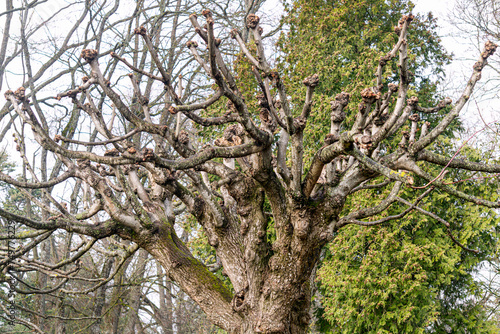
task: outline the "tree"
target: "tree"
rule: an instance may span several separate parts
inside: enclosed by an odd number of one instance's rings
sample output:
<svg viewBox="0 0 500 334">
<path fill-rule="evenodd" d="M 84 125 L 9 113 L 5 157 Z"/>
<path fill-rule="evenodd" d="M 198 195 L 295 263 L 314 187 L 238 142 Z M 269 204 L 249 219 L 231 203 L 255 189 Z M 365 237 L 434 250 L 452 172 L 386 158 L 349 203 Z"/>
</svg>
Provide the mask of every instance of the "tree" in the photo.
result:
<svg viewBox="0 0 500 334">
<path fill-rule="evenodd" d="M 70 136 L 42 124 L 42 116 L 49 116 L 52 109 L 40 104 L 28 86 L 4 93 L 21 126 L 29 125 L 35 142 L 61 167 L 51 180 L 45 179 L 17 180 L 5 174 L 0 174 L 3 181 L 20 188 L 37 189 L 81 182 L 77 195 L 83 201 L 69 210 L 63 204 L 66 197 L 56 198 L 45 191 L 46 201 L 36 201 L 43 213 L 35 219 L 0 209 L 3 218 L 45 233 L 71 233 L 98 239 L 121 237 L 120 252 L 127 254 L 141 248 L 158 261 L 171 279 L 198 304 L 213 324 L 231 333 L 304 333 L 310 322 L 311 275 L 320 258 L 322 248 L 338 230 L 352 224 L 372 226 L 395 218 L 385 214 L 390 205 L 397 202 L 405 206 L 399 217 L 415 209 L 436 220 L 436 215 L 418 206 L 421 199 L 436 189 L 477 205 L 496 208 L 500 205 L 494 193 L 487 199 L 479 198 L 450 184 L 443 174 L 430 175 L 431 166 L 444 166 L 470 172 L 496 173 L 500 165 L 488 165 L 445 156 L 432 151 L 432 146 L 456 119 L 471 93 L 496 45 L 487 43 L 460 98 L 432 129 L 411 113 L 419 107 L 417 98 L 407 95 L 412 76 L 408 66 L 408 44 L 406 39 L 412 15 L 403 15 L 395 30 L 399 37 L 393 48 L 380 59 L 376 69 L 376 84 L 361 91 L 361 100 L 352 126 L 341 129 L 350 95 L 340 92 L 333 100 L 331 129 L 324 144 L 311 159 L 304 160 L 303 134 L 308 125 L 314 91 L 319 82 L 319 75 L 309 75 L 302 83 L 307 87 L 304 105 L 289 102 L 284 81 L 266 60 L 258 15 L 248 14 L 246 23 L 255 44 L 253 55 L 236 29 L 230 33 L 253 66 L 252 71 L 260 90 L 256 105 L 244 98 L 237 79 L 220 50 L 221 40 L 216 37 L 215 21 L 210 10 L 203 10 L 206 25 L 201 25 L 195 13 L 188 17 L 200 41 L 187 41 L 192 58 L 181 58 L 182 79 L 173 75 L 167 48 L 163 49 L 157 25 L 164 19 L 159 16 L 133 30 L 140 39 L 132 50 L 119 46 L 107 54 L 88 47 L 81 51 L 83 71 L 89 71 L 81 84 L 58 94 L 59 103 L 67 103 L 80 120 L 60 120 L 64 124 L 72 123 Z M 226 280 L 210 271 L 190 250 L 178 234 L 180 215 L 173 214 L 177 202 L 202 228 L 208 242 L 214 249 Z M 341 216 L 346 201 L 361 188 L 371 188 L 369 182 L 383 176 L 391 190 L 375 206 L 353 209 Z M 192 59 L 205 71 L 213 90 L 191 96 L 190 86 L 199 83 L 187 63 Z M 4 255 L 3 265 L 18 271 L 28 270 L 30 247 L 17 248 L 13 256 Z M 64 279 L 77 278 L 78 264 L 70 260 L 63 278 L 51 278 L 52 289 L 64 284 Z M 398 83 L 386 84 L 386 67 L 399 52 Z M 198 128 L 214 127 L 218 137 L 213 143 L 198 137 Z M 199 110 L 217 107 L 222 101 L 227 105 L 225 113 L 206 118 Z M 119 80 L 125 77 L 108 75 L 119 65 L 132 70 L 127 85 Z M 15 138 L 22 149 L 30 137 L 29 133 Z M 402 138 L 395 149 L 388 144 L 394 134 Z M 407 197 L 398 196 L 404 187 L 416 187 Z M 417 184 L 411 174 L 421 177 L 426 184 Z M 411 123 L 410 132 L 400 133 L 407 122 Z M 69 260 L 77 259 L 77 252 L 70 250 Z M 443 109 L 439 106 L 424 110 L 431 112 Z M 206 52 L 197 51 L 200 45 L 206 45 Z M 137 62 L 127 60 L 136 54 Z"/>
<path fill-rule="evenodd" d="M 30 262 L 31 267 L 20 274 L 16 300 L 19 304 L 18 313 L 35 330 L 62 332 L 84 330 L 98 333 L 102 331 L 116 333 L 132 327 L 139 331 L 145 328 L 156 328 L 170 334 L 172 325 L 179 331 L 193 331 L 193 327 L 208 333 L 210 327 L 198 307 L 167 278 L 162 270 L 144 266 L 151 258 L 144 258 L 143 252 L 133 248 L 128 252 L 129 242 L 117 238 L 99 241 L 82 238 L 74 234 L 52 233 L 46 238 L 42 231 L 33 233 L 18 225 L 15 230 L 19 235 L 19 241 L 32 240 L 30 258 L 22 258 L 28 261 L 43 261 L 47 266 L 42 268 Z M 41 104 L 46 104 L 58 113 L 57 119 L 47 117 L 48 123 L 65 128 L 62 135 L 71 138 L 80 118 L 80 110 L 74 110 L 51 96 L 52 87 L 68 86 L 69 81 L 61 77 L 66 73 L 77 74 L 83 69 L 74 48 L 87 43 L 95 43 L 104 55 L 117 48 L 117 41 L 122 40 L 121 51 L 132 55 L 134 64 L 142 68 L 146 65 L 138 58 L 142 50 L 133 48 L 137 39 L 130 30 L 140 22 L 152 22 L 160 13 L 169 26 L 155 25 L 165 38 L 155 40 L 168 50 L 169 71 L 175 72 L 180 68 L 186 73 L 186 63 L 181 56 L 187 40 L 186 26 L 190 24 L 187 18 L 192 11 L 209 5 L 220 23 L 243 26 L 242 14 L 255 12 L 264 1 L 232 1 L 213 3 L 182 1 L 127 2 L 123 1 L 75 2 L 60 9 L 55 2 L 34 2 L 22 4 L 7 2 L 5 10 L 0 16 L 6 19 L 3 33 L 1 74 L 10 73 L 4 82 L 7 86 L 15 84 L 15 74 L 22 77 L 29 75 L 30 94 Z M 37 189 L 28 192 L 11 187 L 6 192 L 5 209 L 39 220 L 44 212 L 37 204 L 44 198 L 44 193 Z M 45 150 L 33 152 L 32 160 L 30 146 L 22 142 L 16 146 L 24 160 L 15 171 L 21 170 L 21 180 L 30 179 L 30 169 L 41 169 L 40 176 L 51 174 Z M 53 294 L 49 277 L 59 277 L 68 269 L 65 263 L 70 264 L 76 260 L 78 264 L 78 280 L 71 279 Z M 76 182 L 68 202 L 70 212 L 75 213 L 81 208 L 87 209 L 91 204 L 80 196 L 82 183 Z M 23 138 L 24 128 L 16 128 L 15 116 L 10 118 L 11 103 L 6 103 L 0 115 L 7 122 L 0 135 L 2 139 L 13 128 Z M 206 88 L 198 83 L 194 75 L 184 87 L 190 91 L 185 96 L 195 96 Z M 75 17 L 74 26 L 68 31 L 59 29 L 57 22 L 67 22 L 69 17 Z M 7 222 L 3 221 L 3 237 L 7 240 Z M 113 76 L 117 68 L 110 66 L 106 75 Z M 187 242 L 193 237 L 183 233 L 183 241 Z M 224 54 L 231 54 L 233 47 L 223 49 Z M 51 175 L 59 173 L 57 163 Z M 28 73 L 18 70 L 26 67 L 30 69 Z M 0 325 L 0 331 L 11 330 Z M 62 121 L 70 114 L 70 122 Z M 44 189 L 52 195 L 53 188 Z M 159 305 L 153 305 L 152 300 L 159 301 Z M 9 24 L 18 20 L 21 25 Z M 102 31 L 89 35 L 89 31 Z M 160 296 L 150 297 L 159 291 Z M 92 137 L 98 135 L 94 128 Z M 80 249 L 76 254 L 70 249 Z M 46 28 L 49 34 L 41 33 Z M 135 8 L 132 14 L 128 8 Z M 30 56 L 23 59 L 24 53 Z"/>
<path fill-rule="evenodd" d="M 454 331 L 476 332 L 487 331 L 478 282 L 473 278 L 481 263 L 493 252 L 495 242 L 486 231 L 495 230 L 497 214 L 492 210 L 477 211 L 450 196 L 433 191 L 419 203 L 450 222 L 451 230 L 418 212 L 412 212 L 398 220 L 369 228 L 350 226 L 337 232 L 333 241 L 328 246 L 318 271 L 319 287 L 314 298 L 315 322 L 320 332 L 368 333 L 391 332 L 435 332 L 449 325 Z M 400 16 L 414 9 L 410 1 L 372 1 L 355 2 L 329 1 L 293 1 L 287 8 L 286 22 L 290 31 L 282 36 L 280 46 L 283 53 L 282 70 L 287 76 L 293 103 L 303 103 L 305 90 L 298 84 L 304 73 L 320 73 L 320 83 L 315 90 L 315 104 L 308 122 L 312 125 L 304 132 L 305 156 L 312 154 L 320 147 L 329 123 L 327 108 L 331 96 L 343 90 L 351 94 L 351 106 L 346 108 L 347 119 L 343 124 L 351 126 L 357 111 L 354 101 L 361 102 L 360 90 L 373 84 L 373 70 L 379 58 L 390 51 L 397 37 L 390 33 Z M 409 51 L 410 69 L 416 76 L 409 86 L 409 95 L 418 97 L 419 105 L 427 107 L 435 105 L 444 98 L 437 93 L 437 84 L 443 77 L 443 65 L 449 62 L 450 56 L 446 54 L 436 33 L 437 20 L 430 14 L 417 15 L 408 34 L 408 42 L 413 48 Z M 353 207 L 371 207 L 390 192 L 381 178 L 376 189 L 361 189 L 344 204 L 344 215 Z M 451 156 L 457 151 L 457 137 L 465 137 L 459 121 L 447 128 L 446 139 L 434 145 L 434 149 Z M 479 253 L 467 251 L 455 246 L 452 240 L 442 236 L 451 233 L 459 240 L 475 246 Z M 474 187 L 477 196 L 485 196 L 494 191 L 494 184 Z M 434 127 L 440 119 L 416 109 L 416 114 Z M 478 154 L 469 145 L 460 152 L 465 159 L 478 159 Z M 449 171 L 447 177 L 467 184 L 460 171 Z M 405 208 L 396 204 L 387 209 L 387 215 L 396 216 Z M 395 136 L 387 144 L 394 149 L 401 138 Z M 401 197 L 411 196 L 412 188 L 401 191 Z M 450 110 L 446 107 L 436 113 L 443 115 Z M 389 76 L 389 82 L 397 78 Z M 415 182 L 423 182 L 416 177 Z"/>
</svg>

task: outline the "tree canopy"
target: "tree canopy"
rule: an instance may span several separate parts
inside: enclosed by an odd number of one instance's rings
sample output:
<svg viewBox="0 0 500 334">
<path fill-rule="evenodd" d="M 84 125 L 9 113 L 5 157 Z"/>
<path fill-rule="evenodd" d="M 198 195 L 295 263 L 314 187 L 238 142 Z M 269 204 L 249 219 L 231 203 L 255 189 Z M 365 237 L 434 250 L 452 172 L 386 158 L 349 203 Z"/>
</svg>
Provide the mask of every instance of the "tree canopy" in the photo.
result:
<svg viewBox="0 0 500 334">
<path fill-rule="evenodd" d="M 10 290 L 35 299 L 14 299 L 13 305 L 31 315 L 14 314 L 4 319 L 43 333 L 51 316 L 61 323 L 57 331 L 66 331 L 64 321 L 86 321 L 91 332 L 99 333 L 108 311 L 116 321 L 112 331 L 118 332 L 120 309 L 106 305 L 106 283 L 123 280 L 132 255 L 137 254 L 134 272 L 138 280 L 129 291 L 126 332 L 150 330 L 141 325 L 137 310 L 149 311 L 162 331 L 179 330 L 147 294 L 142 293 L 150 258 L 156 260 L 158 295 L 167 294 L 166 279 L 194 301 L 212 324 L 230 333 L 305 333 L 310 326 L 317 265 L 324 259 L 326 264 L 318 270 L 327 321 L 341 332 L 366 332 L 372 329 L 422 332 L 423 326 L 430 326 L 444 307 L 436 306 L 436 297 L 447 287 L 466 287 L 451 282 L 451 275 L 466 274 L 482 258 L 465 254 L 481 254 L 493 240 L 494 210 L 500 206 L 494 176 L 500 172 L 499 163 L 478 159 L 468 147 L 457 150 L 452 141 L 458 118 L 497 45 L 487 41 L 457 101 L 436 96 L 434 77 L 440 75 L 440 65 L 449 60 L 432 30 L 434 19 L 410 15 L 410 2 L 360 1 L 345 7 L 343 2 L 297 2 L 290 5 L 289 34 L 279 40 L 286 60 L 279 65 L 268 60 L 261 19 L 252 0 L 240 3 L 245 19 L 243 27 L 231 22 L 230 4 L 206 3 L 212 10 L 181 1 L 138 1 L 133 12 L 120 17 L 121 2 L 89 2 L 70 5 L 80 10 L 70 33 L 63 39 L 50 39 L 53 53 L 42 52 L 35 58 L 38 26 L 28 19 L 29 7 L 15 9 L 9 1 L 6 14 L 9 21 L 18 10 L 22 18 L 19 42 L 3 39 L 23 59 L 24 82 L 20 88 L 5 91 L 3 136 L 12 132 L 22 167 L 20 179 L 1 171 L 0 179 L 22 198 L 0 208 L 4 223 L 3 239 L 10 242 L 1 253 L 2 279 L 17 282 Z M 77 313 L 63 301 L 71 295 L 92 295 L 92 313 Z M 79 259 L 94 252 L 102 259 L 90 277 Z M 123 289 L 113 289 L 112 300 L 117 304 Z M 196 248 L 185 235 L 194 232 Z M 226 24 L 235 26 L 229 33 L 220 27 Z M 40 314 L 28 308 L 41 304 Z M 372 25 L 365 15 L 375 17 Z M 330 243 L 328 253 L 321 252 Z"/>
</svg>

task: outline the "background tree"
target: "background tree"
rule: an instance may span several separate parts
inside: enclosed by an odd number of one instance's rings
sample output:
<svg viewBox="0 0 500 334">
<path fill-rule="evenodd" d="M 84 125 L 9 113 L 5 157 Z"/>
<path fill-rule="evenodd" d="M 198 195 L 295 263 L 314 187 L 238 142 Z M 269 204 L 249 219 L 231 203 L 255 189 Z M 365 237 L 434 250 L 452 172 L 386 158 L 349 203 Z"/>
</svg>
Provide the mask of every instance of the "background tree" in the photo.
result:
<svg viewBox="0 0 500 334">
<path fill-rule="evenodd" d="M 478 49 L 484 40 L 491 40 L 496 42 L 500 39 L 499 18 L 500 15 L 498 2 L 493 0 L 459 0 L 456 3 L 450 15 L 449 19 L 455 28 L 454 35 L 464 39 L 469 40 L 471 49 Z M 488 67 L 492 69 L 495 75 L 490 75 L 487 79 L 479 88 L 483 96 L 489 99 L 494 99 L 498 98 L 498 70 L 500 66 L 500 61 L 497 54 L 490 61 Z"/>
<path fill-rule="evenodd" d="M 354 121 L 341 128 L 351 95 L 340 92 L 333 101 L 331 126 L 324 145 L 312 156 L 304 156 L 304 136 L 319 75 L 309 75 L 302 83 L 307 87 L 304 105 L 288 99 L 286 84 L 268 63 L 262 44 L 262 32 L 257 15 L 248 15 L 245 21 L 255 46 L 248 48 L 237 29 L 230 33 L 246 57 L 259 88 L 258 111 L 239 86 L 239 78 L 226 61 L 212 12 L 203 10 L 205 25 L 201 25 L 196 14 L 188 16 L 198 40 L 181 43 L 188 33 L 171 44 L 173 31 L 167 23 L 175 20 L 180 10 L 168 11 L 155 3 L 149 8 L 158 14 L 120 21 L 114 26 L 105 23 L 115 15 L 89 15 L 89 30 L 96 30 L 96 18 L 102 18 L 97 40 L 81 52 L 82 63 L 77 64 L 67 78 L 83 77 L 81 86 L 71 79 L 71 86 L 56 96 L 61 108 L 44 104 L 28 70 L 26 88 L 5 92 L 9 114 L 17 116 L 16 125 L 16 139 L 28 172 L 25 182 L 0 173 L 2 180 L 21 189 L 44 189 L 41 201 L 24 191 L 41 213 L 35 218 L 0 209 L 2 217 L 43 233 L 17 248 L 13 258 L 4 253 L 2 262 L 29 292 L 74 294 L 65 287 L 86 278 L 80 272 L 82 254 L 98 245 L 115 245 L 105 252 L 98 272 L 104 278 L 78 294 L 92 293 L 92 331 L 102 330 L 104 283 L 114 279 L 133 253 L 139 253 L 133 276 L 144 278 L 147 255 L 158 261 L 169 278 L 196 302 L 212 323 L 232 333 L 304 333 L 310 322 L 311 278 L 324 246 L 341 229 L 352 224 L 372 226 L 396 218 L 386 210 L 395 202 L 405 204 L 397 219 L 415 209 L 435 219 L 436 215 L 418 206 L 420 200 L 436 189 L 474 204 L 493 208 L 500 206 L 494 193 L 485 200 L 452 184 L 441 174 L 433 174 L 437 165 L 460 169 L 465 173 L 498 173 L 500 166 L 449 158 L 432 145 L 457 118 L 496 45 L 487 43 L 459 100 L 447 114 L 436 116 L 435 126 L 424 125 L 411 113 L 421 107 L 409 91 L 412 75 L 409 70 L 407 31 L 414 16 L 405 14 L 398 23 L 396 43 L 376 66 L 376 84 L 363 89 Z M 59 233 L 85 245 L 77 248 L 67 247 L 65 260 L 38 259 L 30 246 Z M 201 225 L 208 244 L 215 249 L 216 258 L 196 259 L 181 234 L 187 219 Z M 343 209 L 357 191 L 385 176 L 386 195 L 371 207 Z M 210 143 L 199 137 L 198 127 L 222 126 L 218 139 Z M 47 276 L 41 287 L 33 286 L 17 273 L 42 271 Z M 216 106 L 219 99 L 227 104 L 225 113 L 207 118 L 198 111 Z M 135 288 L 130 289 L 129 310 L 138 310 L 145 295 Z M 129 311 L 127 330 L 146 331 L 137 318 L 137 311 Z M 46 153 L 29 160 L 26 151 L 30 139 Z M 53 178 L 42 178 L 44 169 L 44 158 L 52 163 Z M 15 320 L 41 332 L 37 322 L 17 316 Z M 191 56 L 171 56 L 173 47 L 190 49 Z M 42 120 L 59 121 L 62 126 L 53 129 Z M 61 87 L 64 81 L 47 79 L 49 84 Z M 388 66 L 399 53 L 399 67 Z M 31 59 L 25 45 L 24 60 L 28 66 Z M 401 138 L 397 146 L 392 145 L 394 134 Z M 50 187 L 59 187 L 62 191 L 52 195 Z M 199 69 L 204 70 L 207 76 L 198 80 Z M 68 109 L 74 117 L 59 117 Z M 408 133 L 401 133 L 407 122 L 411 123 Z M 127 42 L 115 45 L 119 36 Z M 433 112 L 443 109 L 437 106 L 426 111 Z M 456 247 L 466 247 L 455 238 Z M 410 188 L 428 183 L 424 189 Z M 165 318 L 157 312 L 158 323 Z M 223 270 L 213 274 L 208 268 Z M 402 192 L 404 186 L 415 191 Z M 171 35 L 161 33 L 164 27 Z"/>
</svg>

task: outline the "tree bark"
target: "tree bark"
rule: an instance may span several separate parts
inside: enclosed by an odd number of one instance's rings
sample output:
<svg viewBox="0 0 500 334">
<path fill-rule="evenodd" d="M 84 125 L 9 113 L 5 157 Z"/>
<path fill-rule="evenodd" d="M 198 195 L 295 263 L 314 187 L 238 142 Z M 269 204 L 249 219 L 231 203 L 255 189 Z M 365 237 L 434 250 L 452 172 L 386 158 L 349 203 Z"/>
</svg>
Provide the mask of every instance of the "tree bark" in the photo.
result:
<svg viewBox="0 0 500 334">
<path fill-rule="evenodd" d="M 260 259 L 263 263 L 261 271 L 255 271 L 249 277 L 249 270 L 237 273 L 225 267 L 233 282 L 246 282 L 246 287 L 236 291 L 233 299 L 221 282 L 213 280 L 206 267 L 191 256 L 189 252 L 176 242 L 176 236 L 165 229 L 142 245 L 163 267 L 169 277 L 177 282 L 181 287 L 203 310 L 212 322 L 233 333 L 272 333 L 297 334 L 306 332 L 310 321 L 311 275 L 320 255 L 322 246 L 327 242 L 318 232 L 305 234 L 293 233 L 287 237 L 290 244 L 271 250 L 274 254 Z M 321 222 L 318 215 L 322 210 L 311 209 L 294 203 L 297 208 L 291 215 L 290 224 L 301 227 L 294 231 L 300 231 L 310 225 L 309 232 L 321 230 L 317 225 Z M 267 243 L 255 241 L 258 247 L 246 249 L 246 259 L 255 260 L 262 249 L 267 250 Z M 255 264 L 249 261 L 246 268 L 255 268 Z M 256 209 L 249 218 L 255 220 Z"/>
</svg>

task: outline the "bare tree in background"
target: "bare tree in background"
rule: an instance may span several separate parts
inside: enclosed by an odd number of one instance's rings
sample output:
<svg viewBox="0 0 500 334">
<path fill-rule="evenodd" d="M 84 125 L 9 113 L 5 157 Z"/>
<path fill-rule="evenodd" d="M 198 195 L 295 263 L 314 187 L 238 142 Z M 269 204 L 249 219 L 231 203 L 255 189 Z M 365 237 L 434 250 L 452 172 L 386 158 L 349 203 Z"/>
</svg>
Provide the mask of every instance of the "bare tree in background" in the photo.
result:
<svg viewBox="0 0 500 334">
<path fill-rule="evenodd" d="M 495 0 L 457 0 L 450 17 L 451 21 L 457 30 L 454 32 L 464 38 L 469 39 L 475 47 L 479 49 L 486 39 L 496 42 L 500 41 L 500 3 Z M 489 61 L 488 68 L 493 70 L 494 75 L 489 76 L 481 90 L 482 94 L 487 98 L 499 98 L 498 91 L 498 87 L 500 83 L 498 80 L 498 75 L 500 72 L 500 60 L 498 55 L 494 55 Z"/>
<path fill-rule="evenodd" d="M 249 63 L 260 92 L 255 97 L 258 108 L 245 99 L 225 48 L 235 50 L 215 22 L 226 20 L 221 4 L 207 3 L 218 15 L 203 9 L 203 23 L 195 13 L 186 18 L 186 11 L 201 11 L 197 4 L 161 1 L 137 3 L 131 17 L 120 18 L 118 1 L 74 4 L 84 6 L 73 26 L 75 37 L 52 41 L 56 53 L 47 59 L 67 65 L 59 72 L 34 65 L 35 56 L 28 41 L 29 29 L 21 29 L 20 46 L 26 77 L 23 87 L 5 92 L 6 132 L 13 131 L 26 173 L 20 180 L 1 172 L 0 179 L 18 191 L 26 202 L 17 210 L 7 207 L 0 210 L 3 220 L 17 223 L 17 249 L 11 257 L 2 248 L 0 266 L 15 276 L 23 293 L 36 293 L 36 307 L 45 307 L 50 303 L 78 294 L 92 297 L 85 319 L 62 307 L 56 316 L 38 308 L 31 319 L 18 316 L 15 320 L 41 333 L 47 325 L 45 319 L 58 318 L 61 333 L 70 321 L 88 320 L 91 333 L 104 332 L 106 316 L 114 320 L 113 331 L 118 333 L 119 317 L 126 314 L 122 332 L 181 331 L 182 324 L 174 324 L 167 297 L 151 301 L 147 295 L 148 274 L 154 272 L 158 295 L 165 296 L 178 287 L 193 299 L 213 324 L 231 333 L 306 333 L 310 320 L 312 278 L 323 246 L 333 238 L 335 231 L 350 224 L 371 226 L 398 219 L 415 209 L 445 225 L 457 246 L 472 251 L 451 233 L 449 221 L 418 206 L 431 191 L 442 191 L 480 206 L 500 208 L 496 193 L 489 199 L 473 197 L 445 178 L 445 168 L 457 168 L 474 173 L 499 173 L 500 165 L 488 165 L 439 154 L 431 147 L 459 115 L 497 45 L 487 42 L 460 97 L 443 117 L 435 114 L 452 103 L 448 98 L 433 108 L 423 108 L 407 93 L 412 76 L 408 69 L 408 48 L 406 37 L 413 15 L 403 16 L 395 30 L 399 40 L 374 70 L 376 84 L 361 91 L 362 100 L 352 123 L 344 125 L 350 94 L 338 93 L 331 106 L 331 127 L 323 146 L 309 162 L 303 157 L 303 138 L 318 82 L 318 74 L 305 77 L 306 93 L 303 106 L 290 104 L 284 83 L 265 56 L 259 17 L 244 3 L 246 26 L 229 33 Z M 188 219 L 197 221 L 216 256 L 211 261 L 193 256 L 182 227 Z M 343 214 L 344 204 L 352 193 L 368 189 L 385 197 L 374 207 L 354 208 Z M 388 83 L 383 75 L 394 58 L 398 58 L 398 84 Z M 127 310 L 112 306 L 122 299 L 124 276 L 133 287 L 127 289 Z M 397 216 L 388 216 L 384 211 L 394 202 L 407 206 Z M 399 196 L 402 187 L 414 187 L 412 199 Z M 149 312 L 155 323 L 144 325 L 139 312 Z M 429 114 L 440 119 L 432 129 L 424 117 Z M 428 171 L 434 166 L 443 166 L 441 173 L 432 176 Z M 208 128 L 218 138 L 212 141 L 202 135 Z M 84 269 L 81 259 L 101 261 Z M 41 275 L 35 286 L 25 279 L 32 275 Z M 43 96 L 48 89 L 57 90 L 57 98 Z M 389 142 L 400 137 L 399 145 L 392 150 Z M 233 292 L 221 277 L 231 282 Z M 207 116 L 206 110 L 219 114 Z"/>
</svg>

